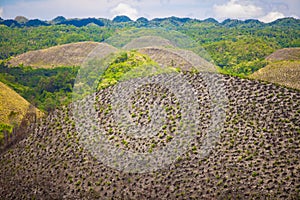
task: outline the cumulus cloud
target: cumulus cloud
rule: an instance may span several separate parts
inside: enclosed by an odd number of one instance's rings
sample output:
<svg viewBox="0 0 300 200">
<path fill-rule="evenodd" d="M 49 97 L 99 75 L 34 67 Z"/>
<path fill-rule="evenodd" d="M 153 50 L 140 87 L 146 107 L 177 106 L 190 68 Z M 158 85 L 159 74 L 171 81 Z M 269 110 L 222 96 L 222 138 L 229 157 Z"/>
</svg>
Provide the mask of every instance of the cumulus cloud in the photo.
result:
<svg viewBox="0 0 300 200">
<path fill-rule="evenodd" d="M 286 16 L 300 16 L 300 7 L 299 0 L 200 0 L 156 0 L 152 1 L 140 0 L 58 0 L 14 0 L 6 1 L 0 0 L 0 17 L 12 19 L 20 15 L 24 16 L 28 18 L 51 19 L 61 14 L 67 18 L 99 17 L 111 18 L 117 15 L 126 15 L 133 19 L 142 16 L 144 16 L 150 19 L 160 17 L 167 17 L 172 16 L 185 17 L 187 16 L 202 19 L 210 17 L 213 17 L 219 20 L 223 20 L 227 18 L 247 19 L 252 18 L 257 19 L 261 19 L 269 13 L 278 11 Z"/>
<path fill-rule="evenodd" d="M 119 3 L 115 8 L 111 9 L 111 13 L 115 16 L 120 15 L 125 15 L 129 17 L 134 20 L 138 19 L 137 18 L 138 13 L 137 9 L 134 8 L 127 4 L 121 3 Z"/>
<path fill-rule="evenodd" d="M 217 18 L 222 20 L 227 18 L 242 19 L 257 18 L 257 17 L 262 15 L 263 11 L 264 10 L 260 7 L 250 3 L 249 1 L 243 1 L 231 0 L 225 4 L 219 5 L 214 4 L 213 9 L 214 13 Z"/>
<path fill-rule="evenodd" d="M 274 21 L 278 19 L 286 17 L 285 16 L 285 15 L 279 12 L 271 12 L 266 15 L 258 19 L 261 21 L 267 23 Z"/>
</svg>

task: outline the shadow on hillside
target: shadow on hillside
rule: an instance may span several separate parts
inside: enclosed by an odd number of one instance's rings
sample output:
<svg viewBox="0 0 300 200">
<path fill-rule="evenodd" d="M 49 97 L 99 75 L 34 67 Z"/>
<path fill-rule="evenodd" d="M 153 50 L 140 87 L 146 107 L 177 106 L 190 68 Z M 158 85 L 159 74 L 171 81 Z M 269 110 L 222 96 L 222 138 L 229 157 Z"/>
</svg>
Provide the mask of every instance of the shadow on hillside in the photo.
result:
<svg viewBox="0 0 300 200">
<path fill-rule="evenodd" d="M 27 110 L 25 115 L 22 120 L 20 124 L 14 127 L 13 128 L 11 132 L 7 130 L 3 130 L 4 137 L 1 143 L 0 144 L 0 153 L 2 153 L 4 152 L 23 139 L 28 136 L 29 133 L 35 128 L 37 120 L 38 119 L 35 107 L 32 105 L 30 105 Z"/>
</svg>

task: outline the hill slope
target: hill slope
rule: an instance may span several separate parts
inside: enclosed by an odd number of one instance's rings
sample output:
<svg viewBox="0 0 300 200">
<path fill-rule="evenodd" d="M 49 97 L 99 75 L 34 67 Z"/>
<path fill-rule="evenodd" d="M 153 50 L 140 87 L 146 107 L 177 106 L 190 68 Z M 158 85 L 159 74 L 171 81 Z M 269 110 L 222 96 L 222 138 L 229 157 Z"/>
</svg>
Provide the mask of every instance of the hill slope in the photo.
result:
<svg viewBox="0 0 300 200">
<path fill-rule="evenodd" d="M 32 51 L 19 55 L 9 61 L 9 66 L 17 66 L 21 64 L 25 66 L 31 66 L 35 68 L 49 68 L 61 66 L 80 66 L 81 64 L 91 51 L 101 43 L 95 42 L 77 42 L 79 43 L 74 43 L 62 45 L 51 47 L 47 49 Z"/>
<path fill-rule="evenodd" d="M 199 71 L 204 72 L 210 71 L 211 72 L 215 72 L 216 70 L 215 66 L 210 63 L 197 55 L 191 51 L 171 48 L 153 47 L 148 47 L 146 48 L 142 48 L 138 50 L 140 52 L 147 55 L 153 60 L 163 66 L 166 66 L 178 68 L 182 70 L 183 71 L 192 71 L 196 69 Z"/>
<path fill-rule="evenodd" d="M 300 61 L 281 61 L 279 62 L 275 62 L 270 64 L 251 75 L 249 76 L 252 78 L 266 81 L 279 84 L 300 90 Z"/>
<path fill-rule="evenodd" d="M 23 118 L 26 114 L 28 111 L 32 112 L 36 112 L 40 117 L 41 113 L 35 108 L 30 108 L 30 103 L 28 102 L 22 97 L 13 90 L 4 84 L 4 83 L 0 82 L 0 123 L 3 123 L 12 125 L 17 124 L 15 125 L 20 124 Z"/>
<path fill-rule="evenodd" d="M 98 126 L 103 128 L 103 134 L 108 144 L 115 145 L 123 151 L 130 151 L 146 152 L 151 149 L 155 152 L 175 139 L 170 136 L 177 126 L 182 117 L 171 117 L 181 113 L 183 108 L 179 107 L 175 96 L 165 88 L 155 84 L 140 86 L 130 100 L 131 123 L 143 125 L 147 124 L 147 114 L 144 110 L 159 102 L 164 105 L 171 105 L 166 115 L 168 124 L 160 130 L 160 135 L 152 135 L 147 138 L 141 137 L 134 138 L 122 132 L 122 127 L 113 119 L 114 114 L 111 105 L 113 91 L 117 86 L 107 88 L 80 102 L 82 111 L 90 112 L 86 105 L 95 98 L 100 109 L 92 115 L 91 119 L 101 122 L 94 127 L 90 126 L 90 122 L 83 117 L 83 123 L 76 124 L 76 119 L 81 119 L 81 113 L 72 113 L 72 106 L 57 110 L 33 130 L 30 136 L 21 142 L 10 151 L 1 155 L 0 176 L 0 196 L 4 199 L 37 198 L 62 199 L 177 199 L 225 199 L 229 198 L 238 199 L 295 199 L 299 197 L 300 176 L 299 172 L 300 160 L 299 154 L 300 128 L 300 95 L 298 91 L 288 89 L 272 84 L 265 84 L 254 81 L 221 75 L 205 74 L 192 74 L 188 73 L 182 76 L 194 87 L 199 107 L 199 125 L 198 134 L 185 152 L 166 168 L 154 172 L 142 173 L 129 173 L 107 166 L 103 159 L 98 160 L 95 154 L 91 154 L 93 145 L 85 146 L 83 140 L 93 132 Z M 207 157 L 201 157 L 201 148 L 210 125 L 211 108 L 210 95 L 206 87 L 205 80 L 209 80 L 225 89 L 228 99 L 228 103 L 224 109 L 226 113 L 226 119 L 217 142 Z M 80 135 L 77 128 L 86 131 L 86 135 Z M 161 80 L 161 75 L 152 79 Z M 130 81 L 123 84 L 130 84 Z"/>
<path fill-rule="evenodd" d="M 276 51 L 270 55 L 266 57 L 267 60 L 271 61 L 275 61 L 292 60 L 300 60 L 300 48 L 284 48 Z"/>
<path fill-rule="evenodd" d="M 266 81 L 279 84 L 300 90 L 300 48 L 285 48 L 277 51 L 273 53 L 266 58 L 270 63 L 265 67 L 257 71 L 251 75 L 249 76 L 252 78 Z"/>
<path fill-rule="evenodd" d="M 23 126 L 25 129 L 29 122 L 34 122 L 35 119 L 30 117 L 36 116 L 38 118 L 44 115 L 39 110 L 32 106 L 22 97 L 13 90 L 6 85 L 0 81 L 0 151 L 9 143 L 15 139 L 11 137 L 9 141 L 4 142 L 5 136 L 4 132 L 5 130 L 11 133 L 13 127 Z"/>
</svg>

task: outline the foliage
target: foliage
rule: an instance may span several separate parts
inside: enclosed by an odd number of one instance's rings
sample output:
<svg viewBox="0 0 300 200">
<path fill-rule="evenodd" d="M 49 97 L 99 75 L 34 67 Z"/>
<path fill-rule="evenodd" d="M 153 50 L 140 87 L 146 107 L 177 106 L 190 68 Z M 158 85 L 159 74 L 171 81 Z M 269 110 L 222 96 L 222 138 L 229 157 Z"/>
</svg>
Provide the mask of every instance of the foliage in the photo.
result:
<svg viewBox="0 0 300 200">
<path fill-rule="evenodd" d="M 230 72 L 246 74 L 249 74 L 249 66 L 256 62 L 259 66 L 253 66 L 250 71 L 253 72 L 265 65 L 263 60 L 264 60 L 266 56 L 278 49 L 288 47 L 296 47 L 300 46 L 299 20 L 292 19 L 286 18 L 288 19 L 279 20 L 273 23 L 267 24 L 262 23 L 256 20 L 248 20 L 244 21 L 234 20 L 226 20 L 220 24 L 212 21 L 206 22 L 190 21 L 175 29 L 188 35 L 205 48 L 211 56 L 217 65 Z M 284 22 L 288 22 L 289 26 L 286 26 Z M 248 70 L 242 69 L 244 65 Z"/>
<path fill-rule="evenodd" d="M 7 131 L 8 133 L 12 133 L 12 129 L 14 128 L 10 125 L 2 123 L 0 123 L 0 145 L 4 144 L 3 143 L 4 137 L 4 131 Z"/>
<path fill-rule="evenodd" d="M 33 69 L 30 67 L 15 67 L 11 68 L 6 66 L 2 63 L 0 66 L 0 81 L 1 81 L 11 87 L 32 104 L 45 111 L 49 111 L 62 104 L 70 103 L 72 95 L 71 94 L 73 87 L 74 81 L 77 75 L 78 67 L 62 67 L 51 69 Z"/>
<path fill-rule="evenodd" d="M 89 26 L 78 28 L 73 26 L 61 25 L 46 26 L 17 28 L 12 28 L 0 25 L 0 59 L 6 59 L 12 56 L 26 52 L 32 50 L 42 49 L 53 46 L 75 42 L 86 41 L 92 41 L 101 42 L 107 38 L 112 34 L 113 29 L 109 28 L 100 27 L 94 26 Z"/>
<path fill-rule="evenodd" d="M 125 16 L 116 16 L 113 20 L 113 22 L 117 23 L 126 22 L 131 22 L 132 21 L 129 17 Z"/>
<path fill-rule="evenodd" d="M 262 60 L 256 59 L 257 60 L 245 61 L 240 63 L 236 65 L 231 68 L 225 69 L 226 70 L 232 74 L 248 75 L 253 73 L 258 70 L 265 67 L 268 63 L 269 62 L 263 59 Z"/>
<path fill-rule="evenodd" d="M 244 38 L 243 37 L 236 40 L 228 40 L 216 42 L 209 44 L 205 45 L 205 47 L 210 53 L 213 59 L 217 65 L 221 67 L 226 69 L 230 69 L 240 64 L 245 64 L 251 61 L 261 60 L 262 59 L 274 51 L 277 46 L 273 43 L 267 43 L 257 38 L 250 38 L 252 37 Z"/>
<path fill-rule="evenodd" d="M 82 27 L 87 25 L 91 23 L 95 24 L 99 26 L 104 26 L 104 23 L 100 20 L 95 19 L 95 18 L 79 19 L 64 20 L 61 18 L 55 20 L 62 20 L 56 24 L 62 25 L 60 24 L 68 25 L 72 25 L 78 27 Z"/>
<path fill-rule="evenodd" d="M 170 68 L 172 67 L 166 68 L 162 68 L 156 63 L 149 58 L 149 56 L 145 55 L 133 50 L 133 51 L 119 53 L 113 61 L 109 63 L 109 65 L 101 77 L 98 85 L 98 89 L 102 89 L 115 84 L 120 81 L 122 81 L 134 78 L 147 76 L 170 72 L 176 72 L 176 69 Z"/>
<path fill-rule="evenodd" d="M 212 59 L 220 68 L 221 72 L 233 75 L 244 76 L 251 74 L 268 64 L 265 57 L 276 50 L 286 47 L 300 47 L 300 24 L 298 19 L 286 18 L 267 24 L 254 20 L 226 20 L 220 23 L 213 19 L 200 20 L 174 17 L 155 19 L 149 20 L 145 18 L 141 18 L 135 22 L 124 16 L 119 16 L 114 20 L 89 18 L 85 19 L 67 19 L 61 16 L 50 21 L 30 20 L 0 20 L 0 46 L 0 59 L 5 60 L 13 56 L 32 50 L 42 49 L 53 46 L 75 42 L 85 41 L 108 42 L 118 47 L 122 47 L 133 39 L 155 33 L 159 36 L 174 42 L 177 47 L 192 50 L 206 59 Z M 66 67 L 51 69 L 33 69 L 26 67 L 7 68 L 3 62 L 0 67 L 0 80 L 11 87 L 29 101 L 41 109 L 49 111 L 59 105 L 70 102 L 73 86 L 78 68 Z M 107 69 L 99 75 L 93 71 L 88 70 L 83 73 L 89 80 L 89 86 L 96 85 L 100 88 L 106 87 L 123 79 L 139 77 L 154 72 L 161 73 L 160 68 L 148 58 L 135 52 L 123 52 L 110 61 Z M 139 30 L 145 27 L 149 28 L 147 32 Z M 115 40 L 105 40 L 114 35 Z M 131 30 L 130 35 L 126 36 L 127 30 Z M 99 26 L 87 26 L 92 23 Z M 142 35 L 134 35 L 135 31 Z M 98 86 L 98 81 L 101 76 L 101 81 Z M 166 30 L 166 34 L 159 30 Z M 188 43 L 185 37 L 189 37 Z M 120 21 L 125 23 L 115 23 Z M 167 70 L 175 70 L 170 68 Z"/>
<path fill-rule="evenodd" d="M 202 21 L 194 19 L 173 17 L 165 18 L 158 18 L 151 20 L 145 18 L 141 18 L 135 22 L 124 16 L 118 16 L 112 21 L 105 19 L 85 18 L 87 19 L 66 19 L 61 16 L 47 23 L 47 25 L 33 23 L 34 21 L 30 20 L 25 23 L 32 23 L 39 27 L 27 27 L 26 24 L 22 27 L 16 20 L 3 20 L 1 23 L 7 26 L 0 26 L 0 59 L 6 59 L 12 56 L 31 50 L 41 49 L 52 46 L 74 42 L 85 41 L 94 41 L 99 42 L 103 41 L 113 34 L 116 29 L 119 29 L 118 33 L 128 29 L 148 27 L 162 28 L 171 31 L 178 31 L 190 37 L 194 40 L 194 48 L 198 49 L 202 46 L 206 49 L 217 65 L 228 71 L 240 72 L 244 74 L 249 72 L 249 66 L 262 60 L 269 54 L 278 49 L 286 47 L 299 47 L 300 43 L 299 20 L 291 18 L 281 19 L 271 23 L 267 24 L 254 20 L 247 20 L 243 21 L 237 20 L 226 20 L 220 23 L 213 19 L 207 19 Z M 260 65 L 251 67 L 251 73 L 264 65 L 258 63 Z M 98 26 L 86 26 L 91 23 L 100 25 Z M 126 21 L 126 23 L 114 23 L 119 21 L 122 22 Z M 119 41 L 121 46 L 125 41 Z M 59 24 L 69 24 L 67 25 L 57 25 Z M 244 64 L 246 69 L 242 69 Z M 14 26 L 21 28 L 13 28 Z M 206 60 L 209 57 L 205 56 Z"/>
</svg>

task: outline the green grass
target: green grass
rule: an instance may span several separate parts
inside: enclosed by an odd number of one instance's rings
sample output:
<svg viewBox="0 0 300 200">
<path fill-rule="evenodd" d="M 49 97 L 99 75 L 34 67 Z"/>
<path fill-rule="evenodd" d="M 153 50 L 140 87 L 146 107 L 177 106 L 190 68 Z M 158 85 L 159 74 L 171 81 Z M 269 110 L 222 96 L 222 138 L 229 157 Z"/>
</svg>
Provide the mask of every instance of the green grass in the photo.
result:
<svg viewBox="0 0 300 200">
<path fill-rule="evenodd" d="M 150 57 L 133 50 L 131 51 L 127 51 L 117 54 L 115 58 L 109 64 L 109 66 L 103 74 L 101 78 L 97 88 L 100 90 L 106 88 L 119 82 L 135 78 L 148 76 L 160 74 L 164 73 L 177 72 L 177 70 L 171 67 L 165 68 L 160 67 L 156 62 L 152 61 Z"/>
<path fill-rule="evenodd" d="M 2 145 L 4 141 L 3 142 L 4 138 L 4 132 L 6 131 L 10 134 L 12 133 L 13 127 L 13 126 L 7 124 L 1 123 L 0 124 L 0 145 Z"/>
</svg>

